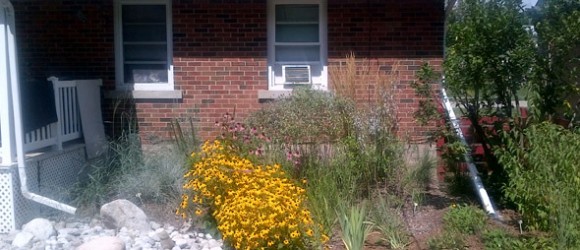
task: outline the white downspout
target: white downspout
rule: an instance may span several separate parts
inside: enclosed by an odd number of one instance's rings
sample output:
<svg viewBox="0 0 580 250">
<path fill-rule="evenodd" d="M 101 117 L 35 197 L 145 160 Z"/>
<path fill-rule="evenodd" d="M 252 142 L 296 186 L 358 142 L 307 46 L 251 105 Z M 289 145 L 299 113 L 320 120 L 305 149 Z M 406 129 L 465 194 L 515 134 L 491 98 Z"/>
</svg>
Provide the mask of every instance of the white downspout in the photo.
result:
<svg viewBox="0 0 580 250">
<path fill-rule="evenodd" d="M 18 169 L 21 192 L 24 197 L 33 201 L 71 214 L 75 214 L 76 208 L 59 202 L 37 194 L 33 193 L 28 190 L 26 170 L 26 166 L 24 150 L 22 121 L 22 117 L 20 105 L 20 92 L 18 76 L 15 37 L 15 25 L 14 10 L 12 4 L 7 0 L 0 0 L 0 6 L 7 10 L 7 33 L 7 53 L 9 69 L 8 74 L 8 83 L 11 84 L 11 92 L 13 100 L 14 127 L 15 131 L 15 139 Z"/>
<path fill-rule="evenodd" d="M 489 215 L 495 218 L 500 218 L 500 215 L 496 211 L 478 174 L 478 172 L 471 155 L 471 151 L 467 142 L 460 127 L 460 123 L 455 115 L 451 104 L 449 100 L 444 87 L 442 86 L 441 90 L 443 101 L 444 106 L 447 111 L 448 115 L 454 129 L 460 140 L 464 145 L 468 147 L 467 151 L 464 155 L 464 159 L 467 165 L 472 183 L 479 198 L 482 203 L 483 207 L 488 214 Z"/>
<path fill-rule="evenodd" d="M 478 172 L 471 155 L 471 150 L 466 140 L 460 127 L 460 123 L 455 114 L 446 92 L 444 84 L 444 78 L 440 85 L 442 95 L 443 103 L 453 127 L 461 142 L 467 147 L 467 151 L 464 155 L 464 159 L 467 164 L 473 186 L 481 202 L 484 209 L 488 215 L 496 219 L 501 219 L 501 215 L 496 210 L 478 174 Z M 445 19 L 450 14 L 456 4 L 461 4 L 461 0 L 448 0 L 449 6 L 447 6 L 445 13 Z M 447 20 L 444 20 L 444 27 L 443 50 L 444 54 L 443 57 L 446 58 L 446 54 Z"/>
</svg>

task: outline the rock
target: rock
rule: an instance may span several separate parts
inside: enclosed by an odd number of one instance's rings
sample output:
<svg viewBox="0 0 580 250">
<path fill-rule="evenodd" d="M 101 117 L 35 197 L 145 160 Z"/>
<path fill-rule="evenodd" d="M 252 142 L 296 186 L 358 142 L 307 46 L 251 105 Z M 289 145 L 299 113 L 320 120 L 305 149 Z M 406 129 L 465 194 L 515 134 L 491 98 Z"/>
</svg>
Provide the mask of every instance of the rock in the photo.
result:
<svg viewBox="0 0 580 250">
<path fill-rule="evenodd" d="M 155 231 L 156 236 L 161 240 L 165 239 L 169 239 L 170 237 L 168 233 L 163 229 L 159 229 Z"/>
<path fill-rule="evenodd" d="M 15 236 L 13 241 L 12 239 L 12 246 L 15 247 L 23 247 L 29 244 L 32 242 L 32 238 L 34 238 L 34 236 L 32 233 L 28 232 L 21 232 L 16 234 L 16 238 Z"/>
<path fill-rule="evenodd" d="M 152 239 L 156 241 L 160 241 L 161 240 L 156 232 L 152 231 L 148 233 L 147 236 Z"/>
<path fill-rule="evenodd" d="M 131 229 L 138 230 L 142 232 L 148 232 L 151 228 L 147 217 L 143 211 L 138 207 L 129 201 L 127 200 L 121 199 L 113 201 L 102 206 L 100 210 L 100 214 L 103 220 L 104 225 L 109 228 L 118 229 L 124 227 Z"/>
<path fill-rule="evenodd" d="M 153 230 L 156 230 L 162 227 L 161 226 L 159 223 L 154 222 L 150 222 L 150 225 Z"/>
<path fill-rule="evenodd" d="M 30 244 L 31 243 L 34 236 L 32 233 L 23 231 L 17 234 L 12 242 L 12 246 L 15 247 L 21 248 L 26 246 Z"/>
<path fill-rule="evenodd" d="M 56 232 L 54 228 L 52 223 L 49 220 L 41 218 L 36 218 L 27 223 L 22 227 L 22 231 L 31 233 L 35 237 L 40 240 L 46 240 L 51 236 L 56 235 Z"/>
<path fill-rule="evenodd" d="M 92 240 L 81 245 L 76 249 L 78 250 L 125 250 L 125 244 L 120 238 L 116 237 L 108 236 L 104 236 L 106 237 L 100 237 Z"/>
<path fill-rule="evenodd" d="M 184 250 L 188 249 L 195 250 L 220 250 L 224 247 L 222 240 L 210 238 L 208 234 L 193 230 L 181 233 L 169 224 L 167 223 L 153 231 L 149 231 L 145 232 L 124 227 L 117 229 L 103 229 L 103 223 L 99 220 L 92 220 L 88 218 L 68 218 L 62 221 L 60 217 L 56 221 L 50 220 L 51 224 L 58 228 L 57 233 L 44 240 L 37 239 L 31 232 L 23 231 L 13 231 L 8 234 L 0 234 L 0 249 L 7 249 L 20 250 L 24 249 L 37 250 L 66 250 L 73 249 L 90 250 L 94 249 L 98 250 L 103 249 L 152 250 Z"/>
<path fill-rule="evenodd" d="M 176 245 L 183 249 L 184 248 L 188 248 L 189 246 L 189 244 L 187 240 L 182 238 L 179 238 L 175 240 L 175 245 Z"/>
<path fill-rule="evenodd" d="M 175 245 L 176 247 L 176 243 L 172 240 L 168 238 L 166 239 L 162 239 L 160 242 L 162 248 L 165 249 L 172 249 Z"/>
<path fill-rule="evenodd" d="M 34 241 L 33 243 L 33 247 L 32 245 L 31 250 L 44 250 L 46 247 L 46 243 L 43 241 Z"/>
</svg>

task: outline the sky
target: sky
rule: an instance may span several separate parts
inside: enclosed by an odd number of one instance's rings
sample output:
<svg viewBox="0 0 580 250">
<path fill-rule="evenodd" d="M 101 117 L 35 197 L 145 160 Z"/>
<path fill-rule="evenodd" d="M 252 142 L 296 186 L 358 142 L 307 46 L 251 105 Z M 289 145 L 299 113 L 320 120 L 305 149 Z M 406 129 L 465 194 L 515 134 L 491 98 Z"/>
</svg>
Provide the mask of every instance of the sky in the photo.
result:
<svg viewBox="0 0 580 250">
<path fill-rule="evenodd" d="M 538 0 L 523 0 L 523 3 L 525 7 L 530 7 L 535 5 L 537 1 Z"/>
</svg>

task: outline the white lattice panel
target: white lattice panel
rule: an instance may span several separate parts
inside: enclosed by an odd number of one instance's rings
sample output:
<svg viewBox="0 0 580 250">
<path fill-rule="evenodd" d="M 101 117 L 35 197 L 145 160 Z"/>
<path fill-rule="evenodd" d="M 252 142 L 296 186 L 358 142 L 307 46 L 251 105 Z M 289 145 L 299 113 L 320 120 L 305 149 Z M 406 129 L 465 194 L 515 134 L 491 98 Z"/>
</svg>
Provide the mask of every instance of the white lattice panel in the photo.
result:
<svg viewBox="0 0 580 250">
<path fill-rule="evenodd" d="M 13 190 L 12 173 L 8 170 L 1 170 L 0 173 L 0 233 L 7 233 L 11 231 L 14 227 L 14 213 Z"/>
<path fill-rule="evenodd" d="M 65 194 L 78 178 L 78 174 L 86 163 L 84 147 L 78 147 L 46 157 L 42 157 L 42 160 L 28 160 L 26 166 L 28 189 L 32 192 L 61 201 L 66 200 Z M 42 205 L 24 198 L 21 193 L 18 172 L 18 168 L 16 165 L 10 167 L 0 168 L 0 233 L 8 233 L 13 230 L 21 227 L 23 224 L 40 215 Z"/>
<path fill-rule="evenodd" d="M 17 166 L 7 168 L 0 170 L 0 233 L 8 233 L 30 220 L 38 215 L 39 210 L 37 205 L 23 197 L 20 190 L 20 186 L 17 169 Z"/>
<path fill-rule="evenodd" d="M 84 147 L 82 147 L 44 160 L 39 162 L 39 190 L 40 194 L 58 200 L 62 200 L 67 198 L 66 195 L 74 183 L 78 180 L 79 174 L 86 162 L 85 157 Z"/>
<path fill-rule="evenodd" d="M 32 219 L 39 216 L 39 207 L 40 205 L 36 203 L 24 198 L 21 192 L 17 166 L 12 169 L 13 175 L 14 200 L 15 214 L 15 229 L 20 227 Z M 37 162 L 29 162 L 27 165 L 27 175 L 28 187 L 29 191 L 34 192 L 38 192 L 37 171 Z"/>
</svg>

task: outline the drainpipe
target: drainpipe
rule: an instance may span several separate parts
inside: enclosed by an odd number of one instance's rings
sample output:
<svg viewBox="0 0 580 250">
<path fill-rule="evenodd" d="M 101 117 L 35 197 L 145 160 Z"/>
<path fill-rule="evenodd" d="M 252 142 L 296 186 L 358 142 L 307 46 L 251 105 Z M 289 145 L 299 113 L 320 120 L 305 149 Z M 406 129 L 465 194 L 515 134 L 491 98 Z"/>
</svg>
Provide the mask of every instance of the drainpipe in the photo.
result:
<svg viewBox="0 0 580 250">
<path fill-rule="evenodd" d="M 500 219 L 500 215 L 496 211 L 478 174 L 478 172 L 471 155 L 471 151 L 467 142 L 460 127 L 460 122 L 455 115 L 451 104 L 449 100 L 444 87 L 442 85 L 441 91 L 444 105 L 447 112 L 450 120 L 454 129 L 460 140 L 468 149 L 464 155 L 464 159 L 467 165 L 472 183 L 475 190 L 487 214 L 496 219 Z"/>
<path fill-rule="evenodd" d="M 24 146 L 24 140 L 22 122 L 22 117 L 20 105 L 20 90 L 19 86 L 17 64 L 15 40 L 15 28 L 14 9 L 10 2 L 6 0 L 0 0 L 0 7 L 3 7 L 7 12 L 7 44 L 7 52 L 9 69 L 7 73 L 9 78 L 8 83 L 11 84 L 11 92 L 13 100 L 13 109 L 14 119 L 15 137 L 17 160 L 18 170 L 20 182 L 20 187 L 22 195 L 26 198 L 36 202 L 71 214 L 75 214 L 76 208 L 70 206 L 40 195 L 33 193 L 28 190 Z"/>
<path fill-rule="evenodd" d="M 467 147 L 467 151 L 464 155 L 464 159 L 467 165 L 472 183 L 476 193 L 478 196 L 484 209 L 488 215 L 495 219 L 501 219 L 501 215 L 496 210 L 478 174 L 478 172 L 471 155 L 471 150 L 466 140 L 460 127 L 460 123 L 455 114 L 446 92 L 444 84 L 444 77 L 440 85 L 443 102 L 443 104 L 454 129 L 461 142 Z M 445 11 L 445 19 L 448 17 L 456 4 L 461 4 L 461 0 L 448 0 L 448 5 Z M 445 20 L 443 33 L 443 57 L 446 58 L 446 53 L 447 21 Z"/>
</svg>

